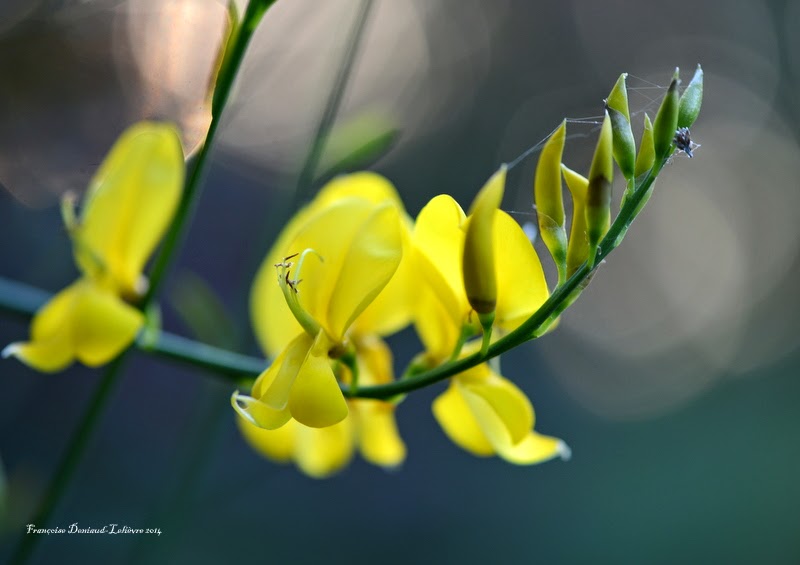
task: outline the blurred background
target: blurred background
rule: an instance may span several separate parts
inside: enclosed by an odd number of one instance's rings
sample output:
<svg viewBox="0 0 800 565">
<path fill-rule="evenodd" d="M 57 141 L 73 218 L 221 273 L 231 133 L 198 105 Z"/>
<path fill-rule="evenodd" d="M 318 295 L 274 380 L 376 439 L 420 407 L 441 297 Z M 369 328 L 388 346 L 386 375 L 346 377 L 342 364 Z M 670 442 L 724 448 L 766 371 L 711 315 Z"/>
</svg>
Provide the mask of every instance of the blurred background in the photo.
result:
<svg viewBox="0 0 800 565">
<path fill-rule="evenodd" d="M 800 559 L 800 402 L 798 308 L 800 176 L 800 1 L 699 0 L 681 3 L 635 3 L 624 1 L 334 0 L 279 0 L 258 29 L 226 113 L 199 209 L 161 298 L 167 330 L 196 335 L 198 302 L 229 319 L 231 330 L 201 337 L 258 356 L 249 327 L 247 304 L 250 278 L 292 209 L 314 193 L 343 154 L 365 140 L 391 140 L 391 147 L 370 167 L 394 181 L 413 217 L 434 194 L 451 193 L 466 207 L 493 170 L 541 142 L 564 117 L 571 118 L 566 164 L 587 172 L 603 101 L 620 73 L 628 71 L 629 98 L 637 136 L 646 111 L 652 118 L 676 65 L 687 83 L 698 62 L 705 71 L 705 100 L 691 138 L 700 145 L 693 160 L 679 153 L 665 169 L 647 208 L 556 332 L 504 356 L 504 373 L 528 393 L 536 408 L 538 431 L 564 438 L 574 458 L 526 468 L 472 457 L 449 442 L 433 419 L 429 405 L 443 385 L 412 394 L 400 407 L 397 421 L 410 453 L 402 469 L 390 474 L 356 459 L 344 473 L 320 482 L 260 458 L 239 438 L 229 405 L 230 386 L 164 361 L 135 354 L 53 523 L 118 524 L 162 528 L 163 536 L 52 536 L 41 541 L 33 562 L 101 562 L 212 563 L 252 560 L 271 563 L 676 563 L 797 563 Z M 189 154 L 196 149 L 208 124 L 208 81 L 226 23 L 226 5 L 214 0 L 5 0 L 0 12 L 0 275 L 55 292 L 77 275 L 56 203 L 65 190 L 82 190 L 113 140 L 129 123 L 147 117 L 179 122 Z M 0 561 L 22 533 L 102 373 L 79 367 L 48 377 L 7 359 L 0 364 Z M 330 141 L 314 172 L 302 169 L 365 5 L 367 15 Z M 504 205 L 522 223 L 534 221 L 531 186 L 537 151 L 511 170 Z M 392 339 L 398 370 L 419 349 L 412 330 Z M 0 316 L 0 345 L 27 337 L 27 321 Z"/>
</svg>

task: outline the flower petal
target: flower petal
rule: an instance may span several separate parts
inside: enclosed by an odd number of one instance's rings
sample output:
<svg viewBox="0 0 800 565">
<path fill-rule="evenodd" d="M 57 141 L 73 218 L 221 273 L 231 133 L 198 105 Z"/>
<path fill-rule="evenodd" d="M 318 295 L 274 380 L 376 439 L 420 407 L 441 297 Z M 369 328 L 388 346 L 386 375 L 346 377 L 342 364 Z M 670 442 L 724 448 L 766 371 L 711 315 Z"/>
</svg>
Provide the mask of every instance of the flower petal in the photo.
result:
<svg viewBox="0 0 800 565">
<path fill-rule="evenodd" d="M 260 400 L 266 391 L 270 388 L 284 364 L 288 349 L 278 356 L 268 368 L 259 375 L 252 387 L 251 396 L 242 395 L 236 390 L 231 397 L 231 405 L 239 416 L 260 429 L 273 430 L 280 428 L 291 419 L 291 414 L 287 406 L 276 408 Z"/>
<path fill-rule="evenodd" d="M 462 448 L 477 456 L 490 456 L 496 454 L 493 446 L 489 443 L 473 413 L 454 381 L 453 381 L 445 392 L 438 396 L 433 403 L 433 414 L 446 434 L 452 441 Z"/>
<path fill-rule="evenodd" d="M 384 177 L 376 173 L 365 171 L 335 177 L 323 187 L 313 201 L 310 206 L 316 209 L 320 209 L 329 206 L 342 198 L 354 197 L 365 200 L 375 205 L 390 201 L 400 212 L 405 211 L 402 202 L 393 185 Z"/>
<path fill-rule="evenodd" d="M 452 316 L 430 288 L 423 285 L 418 291 L 418 295 L 416 307 L 415 326 L 416 331 L 428 354 L 436 361 L 443 361 L 451 355 L 459 338 L 460 330 L 459 326 L 453 323 Z"/>
<path fill-rule="evenodd" d="M 404 461 L 406 453 L 406 447 L 399 434 L 396 423 L 393 404 L 375 400 L 353 400 L 355 418 L 357 423 L 359 449 L 362 455 L 366 460 L 375 465 L 389 468 L 398 466 Z"/>
<path fill-rule="evenodd" d="M 515 445 L 524 439 L 533 427 L 534 421 L 533 409 L 529 400 L 513 383 L 497 375 L 493 375 L 481 382 L 464 382 L 458 376 L 455 381 L 466 402 L 490 444 L 497 450 L 508 445 Z"/>
<path fill-rule="evenodd" d="M 411 224 L 409 219 L 403 215 L 400 219 L 400 224 L 402 247 L 402 258 L 396 271 L 384 288 L 359 316 L 353 323 L 351 330 L 353 334 L 364 335 L 368 334 L 387 335 L 393 334 L 408 325 L 413 320 L 418 286 L 416 282 L 417 276 L 413 245 L 411 239 Z"/>
<path fill-rule="evenodd" d="M 272 460 L 281 463 L 292 461 L 294 452 L 297 423 L 291 420 L 281 427 L 273 430 L 264 429 L 254 425 L 246 418 L 237 415 L 236 421 L 239 428 L 246 441 L 255 451 Z"/>
<path fill-rule="evenodd" d="M 266 386 L 266 378 L 262 386 L 263 393 L 258 396 L 260 401 L 277 410 L 283 410 L 287 405 L 292 386 L 313 344 L 313 339 L 304 332 L 297 336 L 287 347 L 284 353 L 272 365 L 278 367 L 270 375 L 271 383 Z"/>
<path fill-rule="evenodd" d="M 400 227 L 400 217 L 397 209 L 386 203 L 377 207 L 360 227 L 350 245 L 340 251 L 346 254 L 327 307 L 326 327 L 334 339 L 340 340 L 354 320 L 376 297 L 384 288 L 395 273 L 402 259 L 402 243 Z"/>
<path fill-rule="evenodd" d="M 463 286 L 462 275 L 462 259 L 465 235 L 462 227 L 466 217 L 457 202 L 449 196 L 441 195 L 432 199 L 422 210 L 417 218 L 413 235 L 413 241 L 417 254 L 418 269 L 425 281 L 429 284 L 457 327 L 460 327 L 470 309 Z"/>
<path fill-rule="evenodd" d="M 356 427 L 359 448 L 364 458 L 372 464 L 388 468 L 398 466 L 405 458 L 406 448 L 398 432 L 394 414 L 395 406 L 391 403 L 374 400 L 358 399 L 350 402 Z M 360 383 L 364 385 L 384 384 L 393 381 L 392 358 L 391 351 L 384 341 L 374 336 L 367 336 L 358 340 L 356 345 L 360 374 Z"/>
<path fill-rule="evenodd" d="M 515 445 L 511 446 L 507 445 L 498 450 L 498 455 L 508 462 L 520 465 L 528 465 L 537 464 L 558 457 L 567 460 L 571 457 L 571 452 L 568 446 L 560 439 L 548 436 L 541 435 L 535 432 L 530 432 L 522 441 Z"/>
<path fill-rule="evenodd" d="M 494 224 L 494 241 L 498 288 L 495 325 L 507 331 L 513 330 L 534 313 L 548 298 L 549 292 L 543 270 L 539 259 L 533 246 L 518 223 L 506 213 L 497 211 Z"/>
<path fill-rule="evenodd" d="M 273 430 L 278 429 L 286 424 L 291 418 L 291 414 L 288 407 L 278 410 L 259 400 L 250 396 L 239 394 L 238 390 L 231 395 L 231 405 L 238 414 L 252 425 L 265 430 Z"/>
<path fill-rule="evenodd" d="M 289 395 L 288 406 L 293 418 L 308 427 L 319 428 L 331 426 L 343 420 L 348 415 L 348 407 L 332 369 L 327 353 L 327 339 L 321 332 L 305 359 L 298 373 Z"/>
<path fill-rule="evenodd" d="M 335 178 L 322 188 L 312 204 L 317 208 L 327 206 L 339 199 L 347 197 L 356 197 L 364 199 L 375 205 L 390 202 L 400 214 L 402 249 L 402 260 L 394 275 L 386 286 L 354 322 L 353 332 L 362 335 L 369 334 L 388 335 L 400 330 L 410 322 L 413 316 L 414 293 L 413 288 L 414 267 L 411 249 L 411 231 L 412 223 L 405 213 L 403 204 L 393 185 L 386 178 L 371 172 L 359 172 Z"/>
<path fill-rule="evenodd" d="M 62 370 L 76 358 L 88 366 L 99 366 L 111 360 L 132 343 L 145 320 L 141 312 L 124 302 L 110 292 L 85 279 L 80 279 L 54 296 L 35 316 L 31 327 L 31 342 L 12 344 L 3 351 L 4 356 L 14 355 L 27 364 L 40 371 L 51 372 Z"/>
<path fill-rule="evenodd" d="M 353 265 L 348 262 L 349 251 L 352 246 L 364 245 L 358 239 L 363 236 L 362 227 L 368 222 L 376 208 L 365 200 L 356 198 L 346 198 L 339 201 L 313 215 L 299 231 L 295 239 L 289 242 L 285 250 L 286 254 L 300 253 L 307 249 L 314 249 L 319 256 L 307 255 L 299 274 L 296 265 L 292 272 L 294 277 L 299 276 L 303 281 L 299 288 L 298 298 L 303 308 L 318 322 L 322 325 L 333 339 L 340 340 L 343 321 L 337 319 L 337 327 L 335 331 L 329 319 L 329 310 L 335 302 L 333 297 L 339 284 L 339 279 L 343 272 L 352 271 L 368 278 L 371 276 L 364 272 L 364 265 Z M 336 308 L 348 310 L 351 314 L 364 297 L 360 296 L 356 303 L 339 304 Z M 381 290 L 382 286 L 373 293 L 372 299 Z M 395 259 L 399 262 L 399 256 Z"/>
<path fill-rule="evenodd" d="M 138 310 L 126 303 L 110 292 L 100 289 L 96 285 L 86 282 L 80 283 L 80 290 L 76 297 L 71 315 L 73 345 L 77 359 L 88 366 L 95 367 L 106 363 L 115 357 L 131 344 L 144 323 L 144 315 Z"/>
<path fill-rule="evenodd" d="M 83 281 L 77 281 L 56 294 L 35 314 L 31 326 L 31 340 L 27 342 L 13 343 L 6 347 L 2 353 L 3 357 L 13 356 L 33 368 L 43 372 L 56 372 L 64 369 L 74 361 L 75 355 L 72 337 L 72 324 L 71 319 L 77 297 L 81 291 Z"/>
<path fill-rule="evenodd" d="M 173 216 L 179 201 L 184 175 L 184 159 L 178 134 L 171 125 L 148 122 L 141 122 L 126 130 L 114 145 L 91 182 L 84 207 L 80 226 L 76 233 L 76 260 L 86 274 L 96 277 L 98 258 L 107 270 L 120 292 L 130 295 L 141 293 L 139 282 L 144 264 L 163 235 Z"/>
<path fill-rule="evenodd" d="M 312 428 L 297 424 L 296 431 L 296 445 L 294 457 L 299 468 L 307 475 L 313 478 L 325 478 L 345 467 L 352 458 L 354 444 L 351 419 L 347 418 L 336 424 L 323 428 Z"/>
<path fill-rule="evenodd" d="M 269 356 L 275 356 L 286 347 L 291 338 L 302 331 L 286 305 L 284 298 L 276 282 L 277 277 L 274 265 L 287 256 L 303 250 L 292 244 L 307 226 L 314 223 L 318 215 L 325 217 L 327 209 L 346 201 L 358 201 L 371 205 L 389 202 L 397 208 L 403 218 L 403 231 L 408 231 L 408 223 L 400 200 L 393 186 L 385 179 L 373 173 L 357 173 L 338 177 L 323 187 L 315 199 L 293 217 L 282 231 L 260 268 L 254 282 L 251 293 L 251 314 L 256 334 L 262 346 Z M 384 290 L 378 298 L 385 305 L 367 309 L 372 311 L 363 325 L 366 331 L 386 334 L 397 330 L 408 322 L 408 312 L 398 306 L 408 299 L 404 296 L 411 293 L 403 280 Z M 309 241 L 308 245 L 324 255 L 323 247 L 330 235 L 324 229 L 342 230 L 341 221 L 355 229 L 358 218 L 356 214 L 344 212 L 328 223 L 333 227 L 316 230 L 319 242 Z M 308 277 L 302 276 L 307 279 L 301 291 L 308 295 Z M 308 264 L 303 270 L 311 274 L 315 267 Z"/>
<path fill-rule="evenodd" d="M 10 344 L 2 350 L 2 358 L 15 357 L 30 367 L 42 372 L 51 373 L 61 371 L 70 365 L 74 360 L 74 352 L 66 335 L 62 337 L 45 341 L 18 342 Z"/>
</svg>

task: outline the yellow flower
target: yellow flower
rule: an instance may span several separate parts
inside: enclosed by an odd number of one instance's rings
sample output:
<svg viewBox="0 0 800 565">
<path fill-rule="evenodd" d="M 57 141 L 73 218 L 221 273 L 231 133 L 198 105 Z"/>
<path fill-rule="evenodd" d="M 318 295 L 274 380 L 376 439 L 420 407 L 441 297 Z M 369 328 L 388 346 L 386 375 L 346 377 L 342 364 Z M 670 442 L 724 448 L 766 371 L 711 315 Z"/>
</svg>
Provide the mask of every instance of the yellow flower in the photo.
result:
<svg viewBox="0 0 800 565">
<path fill-rule="evenodd" d="M 539 434 L 534 431 L 534 410 L 528 398 L 511 382 L 490 370 L 488 364 L 481 364 L 459 375 L 451 381 L 449 388 L 434 401 L 433 410 L 436 419 L 453 442 L 476 456 L 491 456 L 496 454 L 509 462 L 517 464 L 536 464 L 556 457 L 569 458 L 570 451 L 567 445 L 560 439 Z"/>
<path fill-rule="evenodd" d="M 431 200 L 423 209 L 417 218 L 413 234 L 418 276 L 430 292 L 418 291 L 416 328 L 430 356 L 438 363 L 450 356 L 458 340 L 462 326 L 469 321 L 471 308 L 464 288 L 462 269 L 466 216 L 457 202 L 447 195 L 440 195 Z M 543 271 L 537 255 L 529 240 L 517 223 L 505 213 L 498 210 L 495 214 L 493 229 L 494 258 L 497 286 L 497 295 L 495 311 L 495 329 L 498 334 L 513 330 L 534 313 L 547 298 L 549 293 Z"/>
<path fill-rule="evenodd" d="M 349 460 L 347 442 L 337 442 L 336 430 L 348 429 L 348 443 L 355 432 L 369 444 L 382 442 L 393 455 L 372 457 L 378 464 L 395 465 L 403 458 L 390 404 L 367 401 L 350 402 L 356 413 L 348 417 L 348 403 L 344 400 L 334 370 L 335 361 L 351 350 L 356 354 L 361 382 L 386 382 L 392 378 L 388 348 L 374 345 L 376 336 L 390 334 L 411 322 L 411 260 L 401 260 L 410 240 L 408 219 L 392 185 L 373 173 L 359 173 L 336 179 L 324 187 L 318 196 L 289 222 L 258 272 L 250 298 L 255 331 L 267 355 L 277 356 L 270 368 L 257 378 L 249 397 L 235 392 L 231 403 L 247 424 L 242 423 L 245 435 L 258 450 L 275 459 L 282 459 L 272 453 L 290 454 L 307 473 L 316 476 L 328 474 L 303 463 L 311 450 L 327 453 L 326 449 L 298 438 L 329 438 L 321 443 L 335 442 L 322 467 L 336 469 Z M 277 444 L 292 443 L 290 448 L 263 448 L 272 437 Z M 312 434 L 305 428 L 324 428 L 324 433 Z M 362 453 L 375 452 L 380 448 L 364 447 Z M 279 265 L 279 278 L 276 283 L 275 264 Z M 277 435 L 259 431 L 279 430 Z"/>
<path fill-rule="evenodd" d="M 3 356 L 13 355 L 39 371 L 52 372 L 64 369 L 76 359 L 89 366 L 102 365 L 113 358 L 132 342 L 144 322 L 142 313 L 127 302 L 137 300 L 147 288 L 147 282 L 142 273 L 145 263 L 165 232 L 175 212 L 183 185 L 184 161 L 178 134 L 171 125 L 143 122 L 126 130 L 115 144 L 90 183 L 79 218 L 75 219 L 70 200 L 65 203 L 65 218 L 73 244 L 73 254 L 83 276 L 57 294 L 37 312 L 32 322 L 30 342 L 11 344 L 4 349 Z"/>
<path fill-rule="evenodd" d="M 258 427 L 242 416 L 237 416 L 237 422 L 242 433 L 248 442 L 256 451 L 274 461 L 283 463 L 294 462 L 303 473 L 315 478 L 325 478 L 344 468 L 350 461 L 356 448 L 368 462 L 391 470 L 401 464 L 405 457 L 406 448 L 397 430 L 392 404 L 376 400 L 359 399 L 348 401 L 351 413 L 341 422 L 325 428 L 311 428 L 291 419 L 279 429 L 269 430 Z M 375 336 L 364 340 L 358 344 L 360 379 L 363 384 L 383 384 L 392 380 L 391 355 L 384 342 Z"/>
<path fill-rule="evenodd" d="M 512 463 L 533 464 L 558 456 L 567 456 L 569 448 L 560 440 L 539 435 L 532 430 L 534 422 L 533 409 L 527 397 L 514 385 L 482 364 L 453 378 L 447 391 L 437 398 L 433 407 L 434 415 L 449 437 L 459 446 L 477 455 L 487 456 L 495 454 Z M 451 357 L 464 327 L 470 325 L 470 308 L 462 279 L 462 260 L 467 219 L 459 205 L 450 196 L 442 195 L 431 200 L 417 217 L 413 235 L 419 276 L 426 285 L 420 290 L 415 325 L 433 363 L 439 363 Z M 504 212 L 496 210 L 492 232 L 497 293 L 495 316 L 495 335 L 515 329 L 541 306 L 550 293 L 536 252 L 518 224 Z"/>
</svg>

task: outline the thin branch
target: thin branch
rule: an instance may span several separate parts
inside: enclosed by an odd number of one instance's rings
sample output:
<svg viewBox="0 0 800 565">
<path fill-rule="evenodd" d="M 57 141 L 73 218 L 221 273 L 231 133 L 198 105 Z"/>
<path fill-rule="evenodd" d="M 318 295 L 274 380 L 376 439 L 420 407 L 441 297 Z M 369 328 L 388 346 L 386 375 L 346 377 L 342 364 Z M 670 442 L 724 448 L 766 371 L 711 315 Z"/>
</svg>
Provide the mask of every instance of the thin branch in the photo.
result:
<svg viewBox="0 0 800 565">
<path fill-rule="evenodd" d="M 661 162 L 649 173 L 626 202 L 600 245 L 594 266 L 583 265 L 562 285 L 558 286 L 545 303 L 523 324 L 491 345 L 484 356 L 479 352 L 388 384 L 359 387 L 356 392 L 346 385 L 342 385 L 343 393 L 350 398 L 388 399 L 439 382 L 473 367 L 530 340 L 535 333 L 574 300 L 574 294 L 608 254 L 620 244 L 628 228 L 638 213 L 639 205 L 648 192 L 665 162 Z M 137 341 L 137 346 L 146 353 L 200 368 L 237 386 L 259 375 L 269 364 L 265 360 L 236 353 L 166 332 L 153 335 L 144 334 Z M 28 318 L 51 297 L 45 291 L 0 277 L 0 310 Z"/>
</svg>

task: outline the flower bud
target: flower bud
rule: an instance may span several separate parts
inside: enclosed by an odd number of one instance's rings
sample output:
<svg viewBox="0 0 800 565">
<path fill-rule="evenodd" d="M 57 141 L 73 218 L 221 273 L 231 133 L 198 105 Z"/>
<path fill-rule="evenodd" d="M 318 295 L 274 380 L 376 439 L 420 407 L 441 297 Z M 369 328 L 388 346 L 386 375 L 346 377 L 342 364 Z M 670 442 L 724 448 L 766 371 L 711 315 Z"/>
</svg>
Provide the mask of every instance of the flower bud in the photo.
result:
<svg viewBox="0 0 800 565">
<path fill-rule="evenodd" d="M 613 155 L 625 178 L 629 180 L 634 177 L 635 155 L 635 142 L 630 123 L 629 110 L 625 81 L 627 74 L 623 73 L 619 77 L 606 102 L 606 109 L 611 120 L 613 139 Z"/>
<path fill-rule="evenodd" d="M 563 165 L 561 169 L 568 188 L 571 194 L 573 203 L 573 212 L 566 260 L 567 264 L 567 276 L 571 276 L 589 257 L 589 248 L 586 234 L 587 230 L 585 210 L 589 181 L 585 177 Z"/>
<path fill-rule="evenodd" d="M 653 167 L 655 159 L 653 133 L 653 127 L 649 117 L 645 112 L 644 119 L 644 127 L 635 166 L 635 177 L 639 177 L 647 172 Z"/>
<path fill-rule="evenodd" d="M 679 71 L 676 67 L 675 73 L 669 87 L 656 116 L 653 127 L 655 157 L 660 160 L 668 157 L 672 151 L 673 141 L 678 125 L 678 120 L 679 104 L 680 98 L 678 93 L 679 77 Z"/>
<path fill-rule="evenodd" d="M 534 186 L 534 200 L 536 207 L 539 228 L 543 240 L 553 258 L 559 273 L 559 282 L 565 281 L 567 239 L 566 235 L 561 176 L 560 170 L 566 131 L 566 121 L 563 121 L 547 142 L 542 150 L 536 170 Z"/>
<path fill-rule="evenodd" d="M 498 171 L 490 178 L 475 198 L 470 211 L 470 218 L 466 230 L 463 259 L 463 279 L 468 300 L 472 308 L 480 315 L 493 313 L 496 305 L 497 289 L 494 255 L 493 228 L 495 213 L 499 207 L 503 196 L 506 173 L 506 166 L 502 165 Z"/>
<path fill-rule="evenodd" d="M 590 170 L 585 213 L 590 260 L 592 264 L 599 243 L 610 227 L 610 208 L 613 177 L 613 140 L 610 116 L 606 112 Z"/>
<path fill-rule="evenodd" d="M 699 63 L 692 79 L 684 91 L 680 99 L 677 128 L 691 127 L 699 113 L 702 102 L 703 92 L 703 72 Z"/>
</svg>

